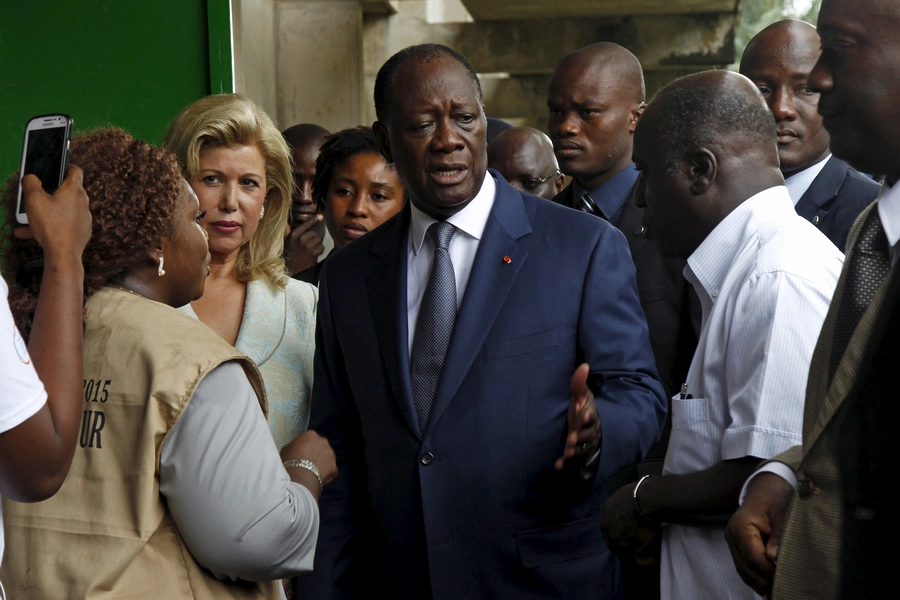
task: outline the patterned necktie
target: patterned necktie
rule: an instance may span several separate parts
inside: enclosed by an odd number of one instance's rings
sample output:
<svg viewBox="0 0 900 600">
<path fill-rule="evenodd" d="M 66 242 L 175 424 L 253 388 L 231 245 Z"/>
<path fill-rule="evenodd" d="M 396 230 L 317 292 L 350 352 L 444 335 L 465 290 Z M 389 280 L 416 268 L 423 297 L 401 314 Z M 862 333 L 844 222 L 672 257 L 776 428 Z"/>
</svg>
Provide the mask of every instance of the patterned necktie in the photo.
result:
<svg viewBox="0 0 900 600">
<path fill-rule="evenodd" d="M 455 275 L 449 252 L 449 245 L 456 229 L 451 223 L 439 222 L 431 225 L 428 232 L 435 244 L 433 264 L 429 281 L 423 297 L 416 324 L 411 357 L 411 380 L 414 403 L 417 410 L 420 431 L 424 434 L 454 325 L 457 311 L 457 299 Z"/>
<path fill-rule="evenodd" d="M 851 263 L 847 268 L 847 275 L 838 310 L 833 337 L 831 358 L 829 367 L 828 386 L 831 382 L 852 336 L 881 283 L 891 268 L 890 249 L 876 206 L 870 213 L 861 229 L 855 245 L 852 250 Z"/>
</svg>

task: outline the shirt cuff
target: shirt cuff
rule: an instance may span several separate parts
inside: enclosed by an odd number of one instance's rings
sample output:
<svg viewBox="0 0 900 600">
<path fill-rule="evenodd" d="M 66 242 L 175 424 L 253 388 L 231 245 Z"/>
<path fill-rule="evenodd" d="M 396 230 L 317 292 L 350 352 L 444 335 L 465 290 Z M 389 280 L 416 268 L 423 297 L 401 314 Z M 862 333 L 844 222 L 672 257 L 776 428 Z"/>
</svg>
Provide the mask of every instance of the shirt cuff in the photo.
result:
<svg viewBox="0 0 900 600">
<path fill-rule="evenodd" d="M 750 476 L 746 481 L 740 493 L 739 500 L 739 504 L 743 504 L 747 491 L 749 485 L 752 480 L 759 475 L 767 472 L 776 474 L 786 481 L 796 490 L 798 484 L 796 475 L 792 469 L 787 465 L 781 462 L 776 461 L 772 461 L 761 467 Z"/>
</svg>

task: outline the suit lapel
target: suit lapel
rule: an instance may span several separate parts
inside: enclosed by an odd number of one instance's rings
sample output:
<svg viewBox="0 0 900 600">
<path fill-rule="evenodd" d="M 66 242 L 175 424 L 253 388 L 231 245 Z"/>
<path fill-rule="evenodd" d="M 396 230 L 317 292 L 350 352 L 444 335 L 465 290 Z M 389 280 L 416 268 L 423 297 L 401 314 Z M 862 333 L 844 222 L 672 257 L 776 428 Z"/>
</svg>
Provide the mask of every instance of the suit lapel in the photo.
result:
<svg viewBox="0 0 900 600">
<path fill-rule="evenodd" d="M 826 390 L 828 365 L 831 358 L 832 341 L 840 300 L 844 292 L 846 273 L 844 269 L 837 287 L 822 334 L 823 348 L 816 358 L 819 368 L 817 389 L 820 393 L 824 392 L 824 401 L 810 433 L 810 447 L 831 420 L 843 402 L 852 392 L 876 350 L 872 341 L 882 333 L 889 315 L 887 307 L 892 307 L 900 293 L 900 276 L 897 272 L 900 267 L 895 263 L 884 279 L 856 329 L 838 366 L 831 384 Z M 852 248 L 845 258 L 845 266 L 850 264 L 858 232 L 864 222 L 862 218 L 855 224 L 848 241 L 848 248 Z M 877 210 L 877 204 L 873 203 L 860 216 L 867 216 L 871 210 Z"/>
<path fill-rule="evenodd" d="M 407 345 L 406 294 L 407 272 L 407 234 L 409 223 L 409 209 L 408 204 L 392 221 L 378 241 L 372 246 L 371 251 L 378 259 L 366 279 L 370 306 L 377 338 L 395 400 L 410 429 L 421 439 L 416 410 L 413 402 L 409 380 L 409 365 Z"/>
<path fill-rule="evenodd" d="M 287 320 L 287 294 L 282 290 L 274 290 L 260 280 L 254 280 L 247 283 L 245 302 L 241 325 L 234 345 L 248 356 L 260 367 L 268 361 L 278 348 L 284 336 Z M 255 339 L 252 333 L 256 331 L 268 331 L 268 335 L 263 339 Z M 266 306 L 267 310 L 254 310 L 252 308 Z"/>
<path fill-rule="evenodd" d="M 637 207 L 632 201 L 634 191 L 633 189 L 623 208 L 617 227 L 625 236 L 627 240 L 633 256 L 644 246 L 646 239 L 642 222 L 642 216 L 643 210 Z"/>
<path fill-rule="evenodd" d="M 831 157 L 798 202 L 795 208 L 798 214 L 814 224 L 819 225 L 814 220 L 818 214 L 820 220 L 824 218 L 828 211 L 823 207 L 836 197 L 847 173 L 847 167 L 843 162 Z"/>
<path fill-rule="evenodd" d="M 552 201 L 558 204 L 560 204 L 569 208 L 574 208 L 573 193 L 573 183 L 571 183 L 558 194 L 552 198 Z"/>
<path fill-rule="evenodd" d="M 453 332 L 429 418 L 428 430 L 436 424 L 458 389 L 476 357 L 501 309 L 528 255 L 527 251 L 516 241 L 531 232 L 531 226 L 525 211 L 521 195 L 498 175 L 496 199 L 482 236 Z"/>
</svg>

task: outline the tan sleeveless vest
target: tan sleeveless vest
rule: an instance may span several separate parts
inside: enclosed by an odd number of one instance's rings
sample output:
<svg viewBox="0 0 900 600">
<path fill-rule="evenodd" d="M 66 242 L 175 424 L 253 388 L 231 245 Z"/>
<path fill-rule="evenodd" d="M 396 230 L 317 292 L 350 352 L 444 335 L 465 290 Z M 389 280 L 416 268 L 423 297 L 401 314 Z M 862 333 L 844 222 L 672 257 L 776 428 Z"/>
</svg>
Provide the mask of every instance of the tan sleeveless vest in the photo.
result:
<svg viewBox="0 0 900 600">
<path fill-rule="evenodd" d="M 7 543 L 0 578 L 11 600 L 45 600 L 65 598 L 105 599 L 120 598 L 162 600 L 252 599 L 278 598 L 277 583 L 248 584 L 220 580 L 198 565 L 185 545 L 159 491 L 159 459 L 163 444 L 183 414 L 199 382 L 215 367 L 231 359 L 240 361 L 266 413 L 267 408 L 263 383 L 255 364 L 201 323 L 169 307 L 117 289 L 104 288 L 89 299 L 85 311 L 84 366 L 84 409 L 80 439 L 67 480 L 55 497 L 42 503 L 24 504 L 3 500 Z"/>
</svg>

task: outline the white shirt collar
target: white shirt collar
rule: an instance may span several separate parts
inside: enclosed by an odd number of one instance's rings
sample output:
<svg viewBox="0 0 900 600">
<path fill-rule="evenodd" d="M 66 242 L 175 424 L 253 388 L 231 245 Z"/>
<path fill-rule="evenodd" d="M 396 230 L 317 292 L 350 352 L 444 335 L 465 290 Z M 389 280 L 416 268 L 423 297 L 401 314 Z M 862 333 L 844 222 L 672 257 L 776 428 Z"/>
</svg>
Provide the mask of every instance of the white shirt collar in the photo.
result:
<svg viewBox="0 0 900 600">
<path fill-rule="evenodd" d="M 494 202 L 497 184 L 493 177 L 486 172 L 484 180 L 478 193 L 463 209 L 446 219 L 446 221 L 452 224 L 459 230 L 473 238 L 480 240 L 482 236 Z M 418 254 L 423 244 L 428 228 L 438 220 L 427 215 L 410 202 L 411 215 L 410 236 L 413 252 Z"/>
<path fill-rule="evenodd" d="M 900 240 L 900 184 L 895 184 L 892 188 L 885 183 L 883 183 L 877 201 L 877 209 L 890 247 L 893 248 Z"/>
<path fill-rule="evenodd" d="M 785 183 L 794 205 L 795 206 L 806 192 L 832 155 L 829 153 L 824 159 L 811 166 L 786 178 Z"/>
<path fill-rule="evenodd" d="M 765 223 L 786 214 L 797 215 L 789 203 L 790 199 L 785 186 L 778 185 L 762 191 L 747 199 L 728 214 L 710 233 L 687 260 L 688 265 L 685 270 L 686 277 L 689 268 L 708 295 L 715 298 L 721 287 L 738 250 L 748 236 L 752 235 Z"/>
</svg>

